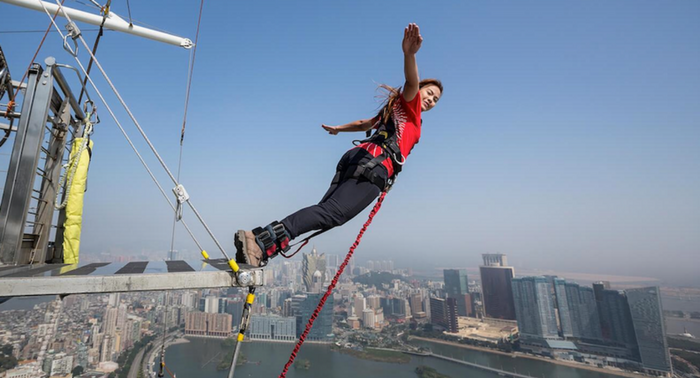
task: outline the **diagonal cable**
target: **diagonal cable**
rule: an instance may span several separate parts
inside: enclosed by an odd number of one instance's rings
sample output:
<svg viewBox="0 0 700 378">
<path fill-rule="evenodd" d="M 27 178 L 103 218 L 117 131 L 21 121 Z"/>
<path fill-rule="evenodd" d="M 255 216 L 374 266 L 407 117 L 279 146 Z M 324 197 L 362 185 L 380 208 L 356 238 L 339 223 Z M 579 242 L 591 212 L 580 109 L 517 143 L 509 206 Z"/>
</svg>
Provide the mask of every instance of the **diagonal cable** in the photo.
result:
<svg viewBox="0 0 700 378">
<path fill-rule="evenodd" d="M 179 186 L 178 182 L 142 128 L 128 106 L 125 102 L 96 57 L 92 53 L 90 49 L 81 34 L 77 36 L 91 57 L 115 95 L 124 108 L 141 135 L 148 145 L 156 158 L 175 185 Z M 235 265 L 234 271 L 238 270 L 237 264 L 229 257 L 225 250 L 197 210 L 188 198 L 186 201 L 190 208 L 212 239 L 232 267 L 232 269 Z M 69 15 L 64 12 L 62 13 L 70 23 L 72 21 Z M 58 5 L 58 10 L 63 12 L 62 5 L 56 0 Z M 48 10 L 44 7 L 46 13 L 50 16 Z M 52 21 L 55 27 L 58 28 L 56 24 Z M 91 79 L 93 87 L 95 86 Z"/>
<path fill-rule="evenodd" d="M 96 92 L 98 96 L 105 106 L 111 116 L 131 147 L 150 176 L 174 212 L 175 212 L 176 208 L 170 201 L 170 199 L 162 187 L 130 138 L 105 99 L 89 75 L 86 75 L 86 77 Z M 200 250 L 204 250 L 201 245 L 183 219 L 183 224 L 193 240 Z M 74 57 L 79 67 L 84 74 L 86 70 L 78 58 Z M 54 27 L 55 27 L 63 39 L 65 37 L 57 24 L 53 22 Z M 50 13 L 44 6 L 44 9 L 49 17 L 51 17 Z"/>
</svg>

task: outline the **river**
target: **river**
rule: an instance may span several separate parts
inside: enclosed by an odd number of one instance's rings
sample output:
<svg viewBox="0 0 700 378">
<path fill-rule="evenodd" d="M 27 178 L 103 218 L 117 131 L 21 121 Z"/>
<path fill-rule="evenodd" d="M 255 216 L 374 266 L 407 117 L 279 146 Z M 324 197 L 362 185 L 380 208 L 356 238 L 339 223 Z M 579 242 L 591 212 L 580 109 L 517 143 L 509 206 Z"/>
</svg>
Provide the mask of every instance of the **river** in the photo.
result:
<svg viewBox="0 0 700 378">
<path fill-rule="evenodd" d="M 418 365 L 427 365 L 450 377 L 497 378 L 496 374 L 433 358 L 412 356 L 411 361 L 406 364 L 384 363 L 359 359 L 330 349 L 328 345 L 316 344 L 304 344 L 298 355 L 297 359 L 309 359 L 311 366 L 309 370 L 296 369 L 292 366 L 287 374 L 288 378 L 309 378 L 313 377 L 336 378 L 355 378 L 416 377 L 414 370 Z M 607 378 L 616 376 L 567 367 L 529 359 L 519 359 L 445 345 L 417 342 L 419 344 L 429 344 L 434 352 L 496 367 L 512 370 L 538 377 L 579 378 Z M 221 340 L 213 339 L 191 338 L 191 342 L 168 347 L 166 353 L 166 364 L 179 378 L 202 377 L 227 377 L 227 371 L 217 371 L 216 367 L 223 353 L 220 346 Z M 278 343 L 254 341 L 244 343 L 240 350 L 250 362 L 237 367 L 235 377 L 278 377 L 294 346 L 290 343 Z"/>
</svg>

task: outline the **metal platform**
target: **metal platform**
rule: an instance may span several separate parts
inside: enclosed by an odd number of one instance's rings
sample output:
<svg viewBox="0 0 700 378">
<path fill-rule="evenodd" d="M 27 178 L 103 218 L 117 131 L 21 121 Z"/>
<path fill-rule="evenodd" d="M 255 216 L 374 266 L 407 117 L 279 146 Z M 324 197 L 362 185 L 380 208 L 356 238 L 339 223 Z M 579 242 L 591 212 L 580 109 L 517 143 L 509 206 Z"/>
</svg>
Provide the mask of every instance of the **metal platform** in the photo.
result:
<svg viewBox="0 0 700 378">
<path fill-rule="evenodd" d="M 241 286 L 224 259 L 202 261 L 145 261 L 122 263 L 50 264 L 27 266 L 0 266 L 0 297 L 38 296 L 122 292 L 237 287 Z M 263 286 L 263 269 L 242 265 L 240 273 L 246 273 L 250 279 L 250 286 Z"/>
</svg>

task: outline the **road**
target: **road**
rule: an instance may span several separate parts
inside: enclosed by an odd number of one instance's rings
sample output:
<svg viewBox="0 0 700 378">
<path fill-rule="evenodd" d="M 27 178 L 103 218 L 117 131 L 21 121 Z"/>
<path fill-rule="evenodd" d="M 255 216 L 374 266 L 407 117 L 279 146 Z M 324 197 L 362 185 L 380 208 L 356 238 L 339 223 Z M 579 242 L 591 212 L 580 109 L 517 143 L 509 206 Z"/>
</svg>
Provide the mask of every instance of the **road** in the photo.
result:
<svg viewBox="0 0 700 378">
<path fill-rule="evenodd" d="M 143 357 L 143 355 L 147 347 L 143 347 L 138 353 L 134 359 L 131 365 L 127 378 L 136 378 L 138 377 L 138 373 L 141 366 L 141 361 Z"/>
</svg>

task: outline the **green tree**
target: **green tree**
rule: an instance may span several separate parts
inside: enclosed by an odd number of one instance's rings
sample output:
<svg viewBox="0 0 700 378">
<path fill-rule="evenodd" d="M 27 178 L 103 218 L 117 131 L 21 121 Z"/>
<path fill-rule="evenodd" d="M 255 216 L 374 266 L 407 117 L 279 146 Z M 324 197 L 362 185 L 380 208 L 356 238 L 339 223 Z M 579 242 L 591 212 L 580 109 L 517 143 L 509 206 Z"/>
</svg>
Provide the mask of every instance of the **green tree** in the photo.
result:
<svg viewBox="0 0 700 378">
<path fill-rule="evenodd" d="M 84 369 L 82 366 L 78 365 L 72 370 L 72 372 L 71 373 L 73 377 L 79 376 L 83 374 L 84 373 Z"/>
<path fill-rule="evenodd" d="M 11 356 L 12 355 L 13 347 L 11 344 L 5 344 L 0 348 L 0 352 L 5 355 L 7 356 Z"/>
</svg>

